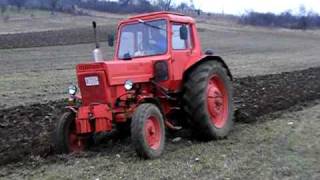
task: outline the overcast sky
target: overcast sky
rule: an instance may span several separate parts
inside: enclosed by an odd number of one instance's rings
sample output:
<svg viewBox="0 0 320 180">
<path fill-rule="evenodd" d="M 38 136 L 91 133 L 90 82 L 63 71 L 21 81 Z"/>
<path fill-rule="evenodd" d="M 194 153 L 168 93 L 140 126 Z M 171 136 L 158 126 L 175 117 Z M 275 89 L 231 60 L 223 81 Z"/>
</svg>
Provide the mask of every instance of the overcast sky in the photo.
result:
<svg viewBox="0 0 320 180">
<path fill-rule="evenodd" d="M 279 13 L 287 10 L 292 9 L 294 13 L 298 12 L 300 5 L 304 5 L 307 10 L 312 10 L 320 14 L 320 0 L 193 0 L 196 7 L 201 9 L 207 12 L 216 12 L 220 13 L 222 12 L 230 14 L 240 15 L 247 10 L 252 10 L 260 12 L 270 12 Z M 177 5 L 181 2 L 190 2 L 190 0 L 174 0 Z"/>
</svg>

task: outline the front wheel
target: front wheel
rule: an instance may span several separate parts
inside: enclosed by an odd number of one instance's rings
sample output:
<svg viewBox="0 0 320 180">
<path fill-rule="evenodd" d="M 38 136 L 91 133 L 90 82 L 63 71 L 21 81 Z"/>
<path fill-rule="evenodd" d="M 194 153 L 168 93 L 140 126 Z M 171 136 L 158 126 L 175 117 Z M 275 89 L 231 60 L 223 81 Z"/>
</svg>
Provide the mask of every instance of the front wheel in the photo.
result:
<svg viewBox="0 0 320 180">
<path fill-rule="evenodd" d="M 75 120 L 75 113 L 68 111 L 63 114 L 57 123 L 56 128 L 55 134 L 54 136 L 55 146 L 57 153 L 66 153 L 79 152 L 84 150 L 88 145 L 88 140 L 89 140 L 88 136 L 81 136 L 76 133 Z"/>
<path fill-rule="evenodd" d="M 154 105 L 149 103 L 145 103 L 138 106 L 132 118 L 131 125 L 131 136 L 133 145 L 138 155 L 143 158 L 147 159 L 151 159 L 159 157 L 162 153 L 164 149 L 165 139 L 165 130 L 163 117 L 158 107 Z"/>
</svg>

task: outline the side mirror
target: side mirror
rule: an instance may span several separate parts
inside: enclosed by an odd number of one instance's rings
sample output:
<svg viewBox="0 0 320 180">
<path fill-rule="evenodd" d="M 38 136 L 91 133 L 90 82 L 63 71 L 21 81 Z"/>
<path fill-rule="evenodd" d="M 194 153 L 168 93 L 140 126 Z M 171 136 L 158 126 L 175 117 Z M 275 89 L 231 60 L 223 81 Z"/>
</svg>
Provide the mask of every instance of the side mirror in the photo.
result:
<svg viewBox="0 0 320 180">
<path fill-rule="evenodd" d="M 211 49 L 206 49 L 205 52 L 206 55 L 211 55 L 209 56 L 214 55 L 214 51 Z"/>
<path fill-rule="evenodd" d="M 113 34 L 108 34 L 107 38 L 108 42 L 108 45 L 111 47 L 115 46 L 114 45 L 114 40 L 115 38 Z"/>
<path fill-rule="evenodd" d="M 188 38 L 188 29 L 186 25 L 182 25 L 180 28 L 180 39 L 185 40 L 189 39 Z"/>
<path fill-rule="evenodd" d="M 168 71 L 168 65 L 167 61 L 157 61 L 154 65 L 154 80 L 157 81 L 155 82 L 164 81 L 168 80 L 169 76 Z"/>
</svg>

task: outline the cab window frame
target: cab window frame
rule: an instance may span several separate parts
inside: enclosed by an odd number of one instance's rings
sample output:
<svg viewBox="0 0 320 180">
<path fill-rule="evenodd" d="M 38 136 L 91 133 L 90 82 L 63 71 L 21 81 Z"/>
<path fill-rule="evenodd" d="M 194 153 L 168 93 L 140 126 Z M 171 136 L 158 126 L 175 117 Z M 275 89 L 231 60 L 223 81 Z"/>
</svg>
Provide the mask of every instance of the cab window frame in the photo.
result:
<svg viewBox="0 0 320 180">
<path fill-rule="evenodd" d="M 193 49 L 194 45 L 192 35 L 192 25 L 188 23 L 174 22 L 173 22 L 170 27 L 172 32 L 171 35 L 170 43 L 171 43 L 172 50 L 176 51 L 180 51 Z M 177 48 L 175 47 L 174 38 L 174 26 L 178 26 L 181 27 L 182 25 L 186 25 L 186 26 L 188 30 L 188 39 L 186 40 L 178 39 L 181 41 L 185 41 L 187 42 L 183 42 L 187 44 L 186 47 L 182 48 Z M 180 34 L 178 34 L 179 37 L 177 38 L 180 38 Z M 178 30 L 179 32 L 179 29 Z"/>
<path fill-rule="evenodd" d="M 149 55 L 145 55 L 132 57 L 132 58 L 137 59 L 148 57 L 163 55 L 165 55 L 169 53 L 169 44 L 170 42 L 168 30 L 169 30 L 170 26 L 169 20 L 166 18 L 156 18 L 154 19 L 144 19 L 146 23 L 147 22 L 161 21 L 161 20 L 165 21 L 166 29 L 166 35 L 167 41 L 166 39 L 167 47 L 165 51 L 165 52 L 157 54 Z M 128 25 L 133 25 L 138 24 L 141 22 L 137 22 L 135 19 L 134 21 L 121 24 L 120 25 L 118 29 L 118 37 L 117 50 L 115 54 L 115 58 L 118 60 L 126 60 L 122 57 L 120 57 L 120 52 L 121 40 L 121 36 L 124 32 L 122 31 L 124 27 L 125 27 Z"/>
</svg>

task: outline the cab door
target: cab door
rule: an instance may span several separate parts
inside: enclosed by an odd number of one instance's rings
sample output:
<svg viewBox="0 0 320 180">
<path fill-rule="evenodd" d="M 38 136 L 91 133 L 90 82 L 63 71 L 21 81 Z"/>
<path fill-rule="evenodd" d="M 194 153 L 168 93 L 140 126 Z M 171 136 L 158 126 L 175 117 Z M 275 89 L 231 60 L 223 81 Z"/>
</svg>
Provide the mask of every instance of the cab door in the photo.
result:
<svg viewBox="0 0 320 180">
<path fill-rule="evenodd" d="M 181 80 L 183 79 L 184 68 L 188 62 L 191 57 L 192 59 L 192 52 L 193 44 L 191 36 L 191 25 L 186 23 L 172 23 L 171 26 L 171 52 L 172 56 L 171 61 L 173 77 L 173 82 L 172 87 L 173 89 L 177 89 L 179 88 L 181 84 Z M 183 39 L 182 40 L 181 33 L 181 28 L 183 28 L 183 25 L 185 29 L 186 27 L 187 33 L 187 38 Z"/>
</svg>

